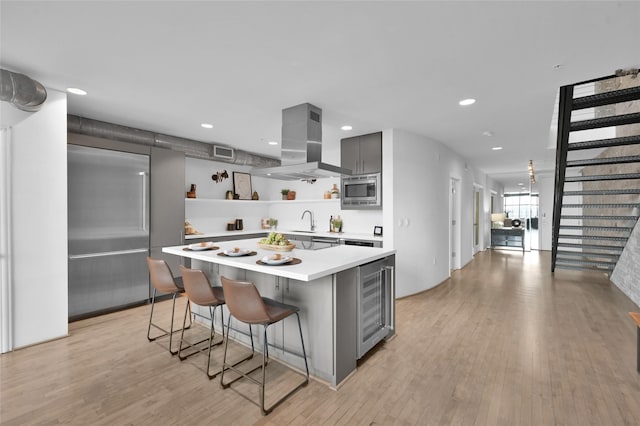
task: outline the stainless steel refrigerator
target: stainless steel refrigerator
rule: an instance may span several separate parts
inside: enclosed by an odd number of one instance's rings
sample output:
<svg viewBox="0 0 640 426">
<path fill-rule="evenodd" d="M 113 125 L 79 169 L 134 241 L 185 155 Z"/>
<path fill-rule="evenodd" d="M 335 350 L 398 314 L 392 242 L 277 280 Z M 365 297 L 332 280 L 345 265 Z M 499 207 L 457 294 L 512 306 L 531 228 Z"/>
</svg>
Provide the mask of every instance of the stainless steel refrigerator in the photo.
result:
<svg viewBox="0 0 640 426">
<path fill-rule="evenodd" d="M 68 145 L 68 182 L 69 316 L 71 320 L 141 302 L 149 298 L 149 281 L 145 258 L 149 253 L 149 156 L 84 146 Z"/>
</svg>

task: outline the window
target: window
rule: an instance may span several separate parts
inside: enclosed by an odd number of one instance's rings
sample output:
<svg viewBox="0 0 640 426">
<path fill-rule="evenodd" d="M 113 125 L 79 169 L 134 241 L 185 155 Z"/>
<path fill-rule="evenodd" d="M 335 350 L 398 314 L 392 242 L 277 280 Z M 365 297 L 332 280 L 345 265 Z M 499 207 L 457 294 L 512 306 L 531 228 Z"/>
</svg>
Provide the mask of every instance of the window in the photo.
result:
<svg viewBox="0 0 640 426">
<path fill-rule="evenodd" d="M 504 211 L 508 218 L 515 219 L 521 219 L 521 220 L 529 218 L 536 219 L 536 224 L 539 212 L 539 194 L 535 193 L 534 194 L 524 193 L 505 193 L 504 198 Z"/>
</svg>

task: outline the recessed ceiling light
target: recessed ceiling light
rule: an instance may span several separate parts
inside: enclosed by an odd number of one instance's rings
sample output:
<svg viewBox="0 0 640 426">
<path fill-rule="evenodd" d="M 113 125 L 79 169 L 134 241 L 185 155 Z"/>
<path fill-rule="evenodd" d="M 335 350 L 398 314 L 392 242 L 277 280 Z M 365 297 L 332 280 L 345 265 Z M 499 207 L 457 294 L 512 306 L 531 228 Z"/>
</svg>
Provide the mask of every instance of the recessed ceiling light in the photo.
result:
<svg viewBox="0 0 640 426">
<path fill-rule="evenodd" d="M 352 126 L 348 125 L 343 125 L 341 128 L 341 130 L 345 131 L 349 131 L 352 130 Z"/>
<path fill-rule="evenodd" d="M 276 141 L 269 141 L 268 144 L 271 145 L 278 145 L 278 142 Z"/>
<path fill-rule="evenodd" d="M 83 96 L 86 95 L 87 95 L 87 93 L 86 91 L 79 88 L 70 87 L 72 88 L 67 88 L 67 92 L 74 94 Z"/>
<path fill-rule="evenodd" d="M 213 125 L 208 123 L 203 123 L 202 122 L 201 127 L 208 129 L 212 129 L 213 127 Z"/>
<path fill-rule="evenodd" d="M 482 134 L 482 135 L 487 137 L 491 137 L 493 136 L 493 132 L 489 131 L 484 131 Z"/>
<path fill-rule="evenodd" d="M 460 100 L 459 105 L 464 106 L 468 106 L 473 104 L 477 101 L 475 99 L 471 98 L 468 99 Z"/>
<path fill-rule="evenodd" d="M 496 146 L 491 148 L 491 149 L 495 151 L 500 150 L 501 150 L 504 148 L 500 146 Z"/>
<path fill-rule="evenodd" d="M 518 183 L 519 186 L 524 186 L 524 184 L 522 183 Z"/>
</svg>

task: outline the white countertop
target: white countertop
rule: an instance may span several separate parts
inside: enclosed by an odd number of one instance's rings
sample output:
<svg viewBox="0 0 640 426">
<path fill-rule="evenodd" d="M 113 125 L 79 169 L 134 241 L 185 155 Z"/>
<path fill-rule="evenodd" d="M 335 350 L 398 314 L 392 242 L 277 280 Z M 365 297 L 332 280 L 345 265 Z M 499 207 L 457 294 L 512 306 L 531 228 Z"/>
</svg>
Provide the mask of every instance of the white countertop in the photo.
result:
<svg viewBox="0 0 640 426">
<path fill-rule="evenodd" d="M 318 231 L 313 233 L 282 229 L 278 229 L 276 232 L 285 234 L 305 236 L 313 237 L 332 238 L 377 241 L 383 241 L 383 237 L 369 234 L 349 233 L 333 233 L 325 231 Z M 257 229 L 251 230 L 226 231 L 210 232 L 203 232 L 202 234 L 188 235 L 185 236 L 185 240 L 208 238 L 248 235 L 262 233 L 268 234 L 271 230 Z"/>
<path fill-rule="evenodd" d="M 189 245 L 168 247 L 162 248 L 163 252 L 202 261 L 210 262 L 271 275 L 289 278 L 302 281 L 310 281 L 348 269 L 395 254 L 395 250 L 390 249 L 354 246 L 341 245 L 318 250 L 305 250 L 295 249 L 290 252 L 281 252 L 281 254 L 295 257 L 301 259 L 302 263 L 295 265 L 267 266 L 257 264 L 256 261 L 267 255 L 271 255 L 277 252 L 258 248 L 257 243 L 259 239 L 250 239 L 216 242 L 215 243 L 219 250 L 195 251 L 183 250 Z M 253 256 L 229 257 L 217 255 L 224 250 L 230 250 L 236 247 L 254 250 L 259 254 Z"/>
</svg>

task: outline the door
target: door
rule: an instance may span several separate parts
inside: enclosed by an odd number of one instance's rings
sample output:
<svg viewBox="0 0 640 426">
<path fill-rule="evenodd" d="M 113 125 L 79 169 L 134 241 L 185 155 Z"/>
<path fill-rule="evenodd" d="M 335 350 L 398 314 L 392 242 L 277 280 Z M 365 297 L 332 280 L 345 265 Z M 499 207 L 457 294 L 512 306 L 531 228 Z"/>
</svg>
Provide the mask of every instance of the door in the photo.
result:
<svg viewBox="0 0 640 426">
<path fill-rule="evenodd" d="M 358 345 L 357 354 L 358 358 L 364 356 L 371 348 L 388 335 L 391 324 L 390 313 L 391 299 L 390 284 L 385 259 L 358 267 L 357 301 L 358 305 L 357 327 Z"/>
<path fill-rule="evenodd" d="M 361 173 L 359 165 L 360 156 L 359 151 L 359 137 L 354 137 L 352 138 L 346 138 L 341 140 L 341 167 L 343 167 L 352 170 L 353 174 L 359 174 Z"/>
<path fill-rule="evenodd" d="M 473 256 L 481 250 L 483 238 L 483 228 L 482 224 L 483 212 L 483 192 L 482 187 L 474 186 L 474 202 L 473 225 Z"/>
<path fill-rule="evenodd" d="M 382 133 L 378 132 L 373 134 L 365 135 L 360 137 L 360 146 L 359 150 L 360 160 L 360 174 L 367 174 L 380 173 L 382 170 Z"/>
<path fill-rule="evenodd" d="M 149 296 L 149 278 L 145 260 L 149 252 L 149 156 L 82 146 L 68 145 L 68 183 L 69 317 L 74 318 L 146 300 Z"/>
<path fill-rule="evenodd" d="M 449 209 L 450 213 L 449 218 L 450 249 L 449 268 L 451 271 L 460 268 L 459 263 L 460 236 L 459 225 L 459 218 L 460 214 L 459 209 L 459 196 L 458 192 L 459 180 L 451 177 L 450 186 L 450 192 Z"/>
</svg>

